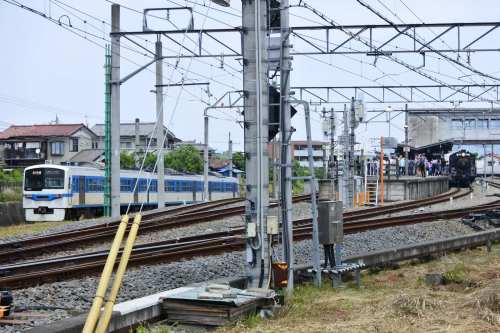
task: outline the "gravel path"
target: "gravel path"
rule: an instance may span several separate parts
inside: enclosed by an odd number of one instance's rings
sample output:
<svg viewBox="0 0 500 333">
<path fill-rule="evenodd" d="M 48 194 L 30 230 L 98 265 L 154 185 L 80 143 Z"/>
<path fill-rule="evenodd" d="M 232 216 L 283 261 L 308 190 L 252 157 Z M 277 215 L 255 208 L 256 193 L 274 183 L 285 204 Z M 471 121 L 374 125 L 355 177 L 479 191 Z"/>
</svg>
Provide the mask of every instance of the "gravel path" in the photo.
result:
<svg viewBox="0 0 500 333">
<path fill-rule="evenodd" d="M 240 275 L 244 272 L 243 257 L 243 252 L 235 252 L 210 257 L 196 258 L 191 260 L 158 265 L 133 268 L 127 272 L 118 300 L 120 302 L 196 282 L 228 276 Z M 86 311 L 90 306 L 98 280 L 95 276 L 86 278 L 48 284 L 36 287 L 13 291 L 15 301 L 17 305 L 33 306 L 44 305 L 59 307 L 67 310 L 49 311 L 49 318 L 33 321 L 32 326 L 38 325 L 74 315 Z M 424 224 L 387 228 L 345 236 L 345 255 L 349 255 L 391 247 L 406 245 L 436 239 L 466 234 L 474 232 L 468 227 L 454 221 L 440 221 Z M 296 264 L 304 264 L 310 262 L 311 241 L 302 241 L 295 244 Z M 0 326 L 0 330 L 7 332 L 21 331 L 29 328 L 30 326 L 12 328 Z"/>
</svg>

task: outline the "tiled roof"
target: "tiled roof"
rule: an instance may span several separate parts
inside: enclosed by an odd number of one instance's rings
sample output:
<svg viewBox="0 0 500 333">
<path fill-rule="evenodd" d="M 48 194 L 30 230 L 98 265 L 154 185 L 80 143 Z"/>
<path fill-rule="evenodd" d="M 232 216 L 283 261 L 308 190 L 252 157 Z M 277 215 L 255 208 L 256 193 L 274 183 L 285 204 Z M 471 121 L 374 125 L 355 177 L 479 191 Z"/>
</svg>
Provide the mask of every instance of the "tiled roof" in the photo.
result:
<svg viewBox="0 0 500 333">
<path fill-rule="evenodd" d="M 139 125 L 139 136 L 150 136 L 155 128 L 155 122 L 140 122 Z M 135 123 L 120 123 L 120 136 L 127 136 L 131 137 L 135 136 Z M 92 127 L 92 131 L 96 133 L 99 137 L 104 137 L 105 127 L 104 129 L 104 124 L 97 124 Z M 175 139 L 176 138 L 172 131 L 168 130 L 169 138 Z"/>
<path fill-rule="evenodd" d="M 22 137 L 40 137 L 63 136 L 69 136 L 71 135 L 86 125 L 80 124 L 54 124 L 52 125 L 13 125 L 8 128 L 2 132 L 0 132 L 0 139 L 6 139 Z"/>
</svg>

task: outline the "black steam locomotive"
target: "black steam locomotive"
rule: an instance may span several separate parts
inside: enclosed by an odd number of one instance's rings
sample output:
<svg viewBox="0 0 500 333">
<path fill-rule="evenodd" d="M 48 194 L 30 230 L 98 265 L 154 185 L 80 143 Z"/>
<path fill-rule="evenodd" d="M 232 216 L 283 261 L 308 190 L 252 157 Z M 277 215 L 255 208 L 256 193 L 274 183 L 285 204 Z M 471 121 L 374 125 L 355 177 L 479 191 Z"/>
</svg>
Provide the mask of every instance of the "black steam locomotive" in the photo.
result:
<svg viewBox="0 0 500 333">
<path fill-rule="evenodd" d="M 465 150 L 461 150 L 450 155 L 449 158 L 449 182 L 450 186 L 463 187 L 469 187 L 474 180 L 477 174 L 476 169 L 476 164 L 475 155 Z"/>
</svg>

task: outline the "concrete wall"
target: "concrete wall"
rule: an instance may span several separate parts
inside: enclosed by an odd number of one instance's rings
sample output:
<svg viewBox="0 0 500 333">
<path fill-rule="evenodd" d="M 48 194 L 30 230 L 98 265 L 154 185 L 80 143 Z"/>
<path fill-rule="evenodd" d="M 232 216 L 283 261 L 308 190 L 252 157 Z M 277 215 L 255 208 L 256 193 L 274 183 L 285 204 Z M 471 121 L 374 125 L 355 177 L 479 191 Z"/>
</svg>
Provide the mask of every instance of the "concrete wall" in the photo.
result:
<svg viewBox="0 0 500 333">
<path fill-rule="evenodd" d="M 4 203 L 0 203 L 0 227 L 12 225 L 25 223 L 24 217 L 24 213 L 21 202 L 8 202 Z"/>
<path fill-rule="evenodd" d="M 387 201 L 412 200 L 422 199 L 440 194 L 449 190 L 448 179 L 446 176 L 437 176 L 435 177 L 428 177 L 424 178 L 414 177 L 406 177 L 398 179 L 384 179 L 384 194 L 385 192 L 384 200 Z"/>
<path fill-rule="evenodd" d="M 419 147 L 442 141 L 465 138 L 466 140 L 483 141 L 496 140 L 500 139 L 500 117 L 496 116 L 470 116 L 454 115 L 452 113 L 439 116 L 429 115 L 423 116 L 409 115 L 409 134 L 410 146 Z M 463 122 L 458 126 L 453 124 L 454 119 Z M 480 121 L 487 121 L 485 123 Z"/>
</svg>

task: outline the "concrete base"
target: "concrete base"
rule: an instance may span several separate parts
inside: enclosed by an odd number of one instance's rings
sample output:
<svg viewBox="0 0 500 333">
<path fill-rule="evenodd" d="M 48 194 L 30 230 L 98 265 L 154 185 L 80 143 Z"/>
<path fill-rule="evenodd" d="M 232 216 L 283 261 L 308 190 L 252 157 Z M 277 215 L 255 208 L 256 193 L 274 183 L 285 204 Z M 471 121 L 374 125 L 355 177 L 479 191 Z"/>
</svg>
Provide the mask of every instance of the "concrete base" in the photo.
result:
<svg viewBox="0 0 500 333">
<path fill-rule="evenodd" d="M 193 284 L 188 286 L 174 289 L 117 304 L 113 307 L 113 314 L 107 332 L 120 333 L 128 333 L 133 328 L 144 322 L 151 322 L 164 319 L 162 307 L 162 298 L 164 298 L 207 283 L 229 283 L 230 286 L 236 288 L 244 288 L 245 284 L 246 278 L 242 277 L 234 277 L 225 279 L 218 279 L 206 282 Z M 81 315 L 61 320 L 47 325 L 36 327 L 26 332 L 32 333 L 80 333 L 87 317 L 86 313 Z"/>
<path fill-rule="evenodd" d="M 449 190 L 448 177 L 444 176 L 431 176 L 423 178 L 421 177 L 398 177 L 384 178 L 384 201 L 416 200 L 434 196 L 445 192 Z"/>
<path fill-rule="evenodd" d="M 6 202 L 4 203 L 0 203 L 0 227 L 12 225 L 25 223 L 24 213 L 21 202 Z"/>
</svg>

